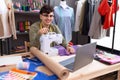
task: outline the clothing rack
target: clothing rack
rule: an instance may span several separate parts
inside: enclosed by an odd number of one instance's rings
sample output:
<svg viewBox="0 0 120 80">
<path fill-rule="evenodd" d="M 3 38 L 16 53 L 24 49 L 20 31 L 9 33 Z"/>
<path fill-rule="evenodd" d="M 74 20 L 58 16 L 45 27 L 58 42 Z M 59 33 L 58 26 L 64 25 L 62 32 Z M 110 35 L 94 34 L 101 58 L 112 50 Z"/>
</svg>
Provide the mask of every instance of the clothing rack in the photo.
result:
<svg viewBox="0 0 120 80">
<path fill-rule="evenodd" d="M 115 31 L 116 23 L 117 11 L 115 13 L 114 22 L 113 35 L 112 42 L 112 46 L 111 53 L 114 54 L 114 45 L 115 35 Z M 118 0 L 116 0 L 116 9 L 118 5 Z"/>
</svg>

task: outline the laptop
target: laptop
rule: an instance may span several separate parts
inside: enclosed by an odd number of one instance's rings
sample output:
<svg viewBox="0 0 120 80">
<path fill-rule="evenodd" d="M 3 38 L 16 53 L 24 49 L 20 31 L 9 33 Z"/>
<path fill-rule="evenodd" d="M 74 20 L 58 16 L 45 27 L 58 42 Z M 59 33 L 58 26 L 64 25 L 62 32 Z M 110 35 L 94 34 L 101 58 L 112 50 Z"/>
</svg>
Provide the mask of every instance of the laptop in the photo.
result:
<svg viewBox="0 0 120 80">
<path fill-rule="evenodd" d="M 72 72 L 77 70 L 87 65 L 92 62 L 94 58 L 94 54 L 96 53 L 96 42 L 93 43 L 85 44 L 79 47 L 78 48 L 76 51 L 76 55 L 70 58 L 60 62 L 59 63 L 67 68 L 71 71 L 72 71 Z"/>
</svg>

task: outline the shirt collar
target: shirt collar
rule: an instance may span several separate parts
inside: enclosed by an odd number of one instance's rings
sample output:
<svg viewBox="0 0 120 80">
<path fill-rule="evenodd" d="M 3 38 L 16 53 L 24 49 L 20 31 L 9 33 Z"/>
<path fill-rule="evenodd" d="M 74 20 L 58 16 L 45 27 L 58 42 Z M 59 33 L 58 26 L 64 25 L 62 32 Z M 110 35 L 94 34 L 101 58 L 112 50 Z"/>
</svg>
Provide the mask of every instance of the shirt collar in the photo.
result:
<svg viewBox="0 0 120 80">
<path fill-rule="evenodd" d="M 67 9 L 71 8 L 67 5 L 65 9 Z M 60 8 L 64 9 L 61 5 L 60 6 L 59 4 Z"/>
</svg>

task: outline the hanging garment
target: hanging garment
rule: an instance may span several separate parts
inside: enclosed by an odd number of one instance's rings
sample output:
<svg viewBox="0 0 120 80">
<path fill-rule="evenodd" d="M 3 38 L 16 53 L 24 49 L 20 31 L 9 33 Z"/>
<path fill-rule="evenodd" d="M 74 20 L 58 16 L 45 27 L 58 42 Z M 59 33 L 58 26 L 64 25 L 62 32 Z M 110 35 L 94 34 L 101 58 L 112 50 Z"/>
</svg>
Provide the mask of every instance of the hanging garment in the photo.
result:
<svg viewBox="0 0 120 80">
<path fill-rule="evenodd" d="M 80 31 L 81 34 L 82 29 L 84 16 L 85 4 L 86 0 L 79 0 L 77 3 L 76 13 L 76 17 L 75 20 L 76 18 L 75 23 L 75 31 Z"/>
<path fill-rule="evenodd" d="M 74 12 L 73 8 L 72 8 L 68 6 L 64 9 L 63 10 L 62 6 L 56 6 L 54 9 L 54 16 L 55 14 L 54 18 L 54 22 L 53 22 L 54 24 L 55 22 L 56 26 L 57 24 L 60 29 L 62 33 L 62 34 L 64 37 L 67 43 L 70 41 L 71 41 L 72 37 L 72 32 L 74 29 Z"/>
<path fill-rule="evenodd" d="M 17 39 L 16 32 L 15 21 L 14 10 L 10 9 L 12 10 L 9 10 L 9 22 L 11 30 L 11 34 L 12 34 L 14 39 Z"/>
<path fill-rule="evenodd" d="M 87 0 L 85 4 L 85 10 L 84 14 L 85 12 L 84 17 L 82 29 L 82 35 L 88 35 L 89 30 L 92 18 L 94 11 L 97 1 L 98 0 Z"/>
<path fill-rule="evenodd" d="M 98 8 L 98 13 L 99 11 L 100 15 L 105 17 L 103 25 L 103 29 L 109 29 L 109 28 L 114 26 L 113 19 L 113 14 L 118 10 L 118 6 L 116 9 L 116 0 L 112 0 L 112 4 L 110 5 L 109 6 L 108 0 L 102 0 L 102 1 Z"/>
<path fill-rule="evenodd" d="M 95 9 L 91 23 L 88 35 L 91 37 L 89 38 L 96 39 L 97 39 L 105 37 L 107 33 L 107 30 L 103 29 L 102 26 L 101 20 L 101 16 L 98 12 L 98 8 L 101 0 L 98 0 L 97 4 L 96 5 Z"/>
<path fill-rule="evenodd" d="M 3 28 L 2 17 L 1 13 L 0 15 L 0 37 L 4 35 Z"/>
<path fill-rule="evenodd" d="M 2 25 L 0 25 L 0 30 L 1 28 L 2 32 L 0 32 L 0 39 L 8 38 L 12 36 L 13 34 L 13 36 L 16 40 L 16 31 L 14 17 L 14 12 L 12 8 L 10 9 L 9 10 L 7 6 L 10 6 L 7 4 L 11 1 L 9 0 L 1 0 L 0 5 L 3 7 L 0 7 L 0 13 L 1 17 L 0 18 L 1 18 L 1 22 L 0 23 L 2 23 Z"/>
</svg>

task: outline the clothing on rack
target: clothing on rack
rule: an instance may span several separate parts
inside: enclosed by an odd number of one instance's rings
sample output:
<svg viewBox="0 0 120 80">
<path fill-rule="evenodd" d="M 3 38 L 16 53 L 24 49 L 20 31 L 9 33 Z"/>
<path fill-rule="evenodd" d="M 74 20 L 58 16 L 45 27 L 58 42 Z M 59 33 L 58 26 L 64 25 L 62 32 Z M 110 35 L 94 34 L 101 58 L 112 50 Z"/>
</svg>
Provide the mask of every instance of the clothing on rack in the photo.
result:
<svg viewBox="0 0 120 80">
<path fill-rule="evenodd" d="M 2 15 L 0 13 L 0 26 L 1 24 L 0 31 L 0 37 L 4 36 L 3 27 L 2 19 Z"/>
<path fill-rule="evenodd" d="M 0 24 L 1 22 L 0 30 L 1 28 L 0 35 L 0 39 L 8 38 L 12 36 L 12 34 L 15 40 L 17 38 L 16 35 L 15 21 L 14 18 L 14 12 L 12 7 L 10 9 L 10 3 L 11 5 L 12 6 L 12 1 L 10 0 L 1 0 L 0 5 L 3 7 L 0 7 L 0 22 L 1 20 Z"/>
<path fill-rule="evenodd" d="M 89 31 L 88 36 L 89 34 L 90 38 L 95 39 L 99 39 L 104 37 L 107 36 L 107 31 L 109 31 L 102 28 L 101 16 L 98 12 L 98 8 L 101 1 L 102 0 L 98 0 L 97 4 L 96 5 L 92 19 Z"/>
<path fill-rule="evenodd" d="M 85 12 L 84 17 L 82 29 L 82 35 L 88 35 L 89 30 L 91 22 L 94 12 L 94 10 L 98 0 L 87 0 L 85 4 L 85 10 L 84 14 Z"/>
<path fill-rule="evenodd" d="M 109 29 L 109 28 L 114 26 L 113 19 L 113 14 L 118 10 L 118 6 L 116 9 L 116 4 L 117 6 L 116 1 L 117 0 L 112 0 L 111 6 L 108 2 L 108 0 L 103 0 L 100 4 L 98 8 L 98 11 L 101 16 L 104 16 L 103 29 Z"/>
<path fill-rule="evenodd" d="M 57 26 L 58 24 L 58 26 L 60 29 L 62 33 L 62 34 L 64 37 L 67 43 L 69 43 L 71 41 L 72 37 L 72 32 L 74 29 L 74 12 L 73 8 L 68 6 L 67 4 L 66 7 L 67 8 L 63 8 L 60 4 L 59 6 L 55 6 L 54 9 L 54 19 L 53 24 L 54 22 Z"/>
<path fill-rule="evenodd" d="M 86 0 L 80 0 L 78 1 L 77 2 L 76 14 L 75 21 L 75 29 L 73 30 L 77 31 L 75 32 L 80 31 L 81 34 L 83 23 L 84 16 L 85 12 L 84 14 L 85 6 L 85 4 Z"/>
</svg>

